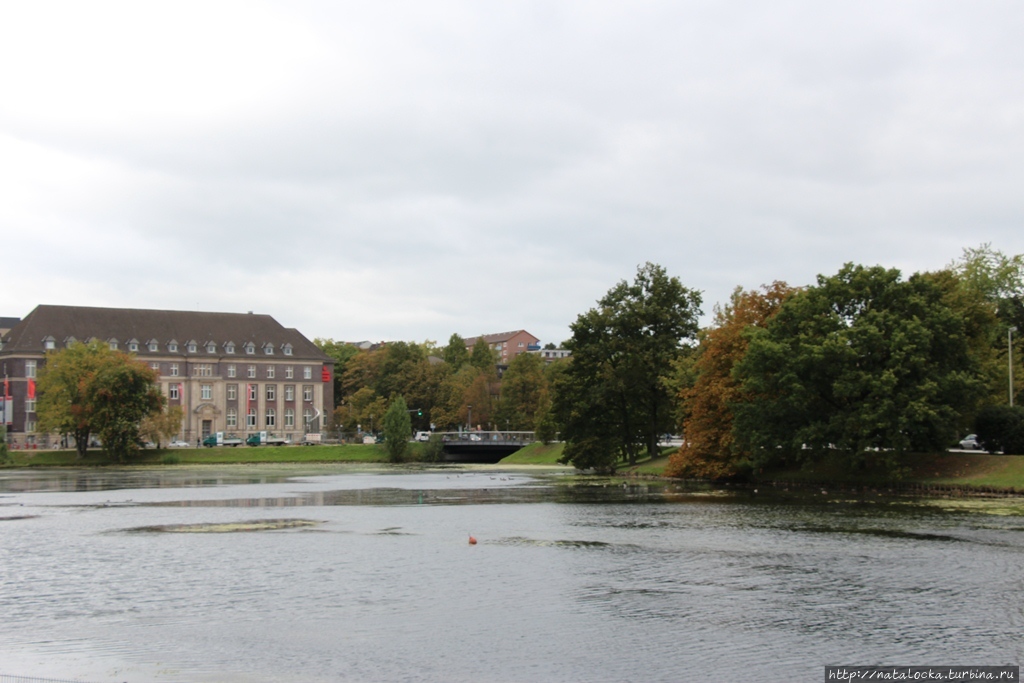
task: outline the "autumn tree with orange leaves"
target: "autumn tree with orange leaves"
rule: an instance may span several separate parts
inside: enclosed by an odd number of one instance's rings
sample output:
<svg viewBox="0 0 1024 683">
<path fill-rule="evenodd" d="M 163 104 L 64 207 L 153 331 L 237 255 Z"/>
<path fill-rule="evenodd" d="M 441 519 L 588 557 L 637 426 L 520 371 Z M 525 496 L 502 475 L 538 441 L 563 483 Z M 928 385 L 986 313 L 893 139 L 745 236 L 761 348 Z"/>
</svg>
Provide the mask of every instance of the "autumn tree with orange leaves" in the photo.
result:
<svg viewBox="0 0 1024 683">
<path fill-rule="evenodd" d="M 683 425 L 684 445 L 670 457 L 665 474 L 676 477 L 720 479 L 738 475 L 747 456 L 737 448 L 732 435 L 733 419 L 732 406 L 744 398 L 740 384 L 733 376 L 733 368 L 746 352 L 748 344 L 747 330 L 762 326 L 779 310 L 780 304 L 796 290 L 778 281 L 757 291 L 743 291 L 740 287 L 733 293 L 729 305 L 716 311 L 715 326 L 703 334 L 694 368 L 696 381 L 680 393 L 684 416 Z"/>
</svg>

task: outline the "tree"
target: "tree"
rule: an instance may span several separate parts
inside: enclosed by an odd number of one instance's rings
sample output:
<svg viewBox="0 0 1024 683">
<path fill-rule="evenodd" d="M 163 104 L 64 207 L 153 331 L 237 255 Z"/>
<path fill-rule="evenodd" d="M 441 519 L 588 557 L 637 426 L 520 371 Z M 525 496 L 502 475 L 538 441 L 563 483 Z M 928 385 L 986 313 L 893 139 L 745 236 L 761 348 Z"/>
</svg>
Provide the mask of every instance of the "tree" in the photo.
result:
<svg viewBox="0 0 1024 683">
<path fill-rule="evenodd" d="M 639 268 L 632 284 L 623 280 L 598 301 L 598 307 L 580 315 L 571 326 L 573 337 L 567 344 L 573 355 L 564 372 L 556 378 L 554 408 L 566 445 L 563 459 L 579 467 L 614 471 L 618 457 L 625 457 L 632 465 L 644 447 L 652 456 L 658 453 L 658 436 L 672 426 L 672 410 L 675 398 L 668 389 L 664 376 L 681 353 L 684 342 L 695 338 L 701 300 L 700 292 L 685 288 L 677 278 L 668 276 L 661 266 L 649 263 Z"/>
<path fill-rule="evenodd" d="M 746 353 L 750 329 L 763 327 L 794 290 L 784 283 L 776 282 L 757 291 L 744 291 L 738 288 L 725 308 L 716 310 L 715 326 L 703 333 L 696 358 L 687 368 L 681 369 L 682 374 L 693 373 L 692 382 L 680 390 L 680 401 L 682 406 L 684 442 L 679 451 L 671 456 L 665 472 L 669 476 L 718 479 L 737 475 L 750 454 L 737 446 L 733 437 L 733 405 L 746 398 L 732 370 Z"/>
<path fill-rule="evenodd" d="M 481 336 L 477 338 L 469 358 L 469 363 L 481 371 L 493 371 L 494 367 L 497 363 L 497 356 L 495 352 Z"/>
<path fill-rule="evenodd" d="M 49 352 L 38 379 L 39 400 L 37 406 L 40 430 L 69 434 L 74 437 L 79 458 L 85 456 L 91 434 L 99 435 L 108 453 L 121 460 L 136 450 L 140 423 L 146 416 L 161 408 L 164 400 L 156 385 L 158 378 L 157 372 L 127 354 L 111 350 L 107 345 L 95 342 L 90 344 L 75 344 L 62 350 Z"/>
<path fill-rule="evenodd" d="M 7 463 L 10 459 L 7 443 L 6 425 L 0 424 L 0 463 Z"/>
<path fill-rule="evenodd" d="M 500 387 L 500 399 L 495 419 L 499 428 L 527 431 L 533 431 L 537 414 L 548 400 L 548 389 L 544 374 L 544 361 L 539 355 L 528 353 L 521 353 L 512 359 L 502 377 Z"/>
<path fill-rule="evenodd" d="M 411 421 L 406 402 L 402 396 L 398 396 L 391 403 L 384 416 L 384 430 L 385 447 L 389 455 L 390 462 L 402 462 L 408 447 L 408 442 L 412 432 Z"/>
<path fill-rule="evenodd" d="M 443 348 L 442 358 L 450 367 L 452 372 L 457 372 L 463 365 L 469 361 L 469 353 L 466 348 L 465 341 L 459 334 L 453 333 L 450 338 L 447 345 Z"/>
<path fill-rule="evenodd" d="M 164 439 L 170 440 L 180 432 L 183 419 L 183 411 L 181 406 L 170 406 L 165 410 L 158 410 L 142 420 L 139 431 L 141 436 L 145 437 L 160 447 Z"/>
<path fill-rule="evenodd" d="M 316 338 L 312 341 L 317 347 L 335 361 L 333 382 L 334 386 L 334 399 L 336 406 L 340 404 L 344 396 L 342 380 L 348 361 L 358 353 L 359 349 L 354 345 L 346 342 L 336 341 L 330 338 Z"/>
<path fill-rule="evenodd" d="M 847 264 L 833 277 L 818 276 L 818 283 L 789 297 L 764 327 L 748 329 L 749 347 L 735 367 L 743 397 L 734 407 L 734 436 L 739 446 L 748 450 L 757 466 L 782 461 L 793 463 L 837 453 L 853 468 L 865 463 L 868 451 L 880 450 L 876 458 L 891 467 L 898 467 L 902 453 L 915 450 L 941 450 L 954 440 L 959 413 L 971 409 L 983 388 L 975 361 L 970 352 L 964 317 L 946 305 L 945 292 L 934 277 L 916 274 L 904 282 L 898 270 Z"/>
</svg>

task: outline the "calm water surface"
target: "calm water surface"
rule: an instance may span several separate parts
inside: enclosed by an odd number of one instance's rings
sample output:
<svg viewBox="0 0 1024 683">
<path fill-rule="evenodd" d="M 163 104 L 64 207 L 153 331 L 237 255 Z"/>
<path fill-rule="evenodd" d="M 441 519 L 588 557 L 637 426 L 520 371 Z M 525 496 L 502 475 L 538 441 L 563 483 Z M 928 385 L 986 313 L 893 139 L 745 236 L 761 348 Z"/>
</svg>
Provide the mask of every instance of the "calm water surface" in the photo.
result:
<svg viewBox="0 0 1024 683">
<path fill-rule="evenodd" d="M 156 470 L 0 472 L 0 673 L 106 681 L 328 682 L 335 681 L 819 681 L 825 664 L 1021 664 L 1024 647 L 1024 501 L 913 501 L 872 497 L 683 490 L 673 486 L 573 483 L 565 476 L 493 469 L 431 470 L 239 466 Z M 213 526 L 278 520 L 315 522 L 309 526 L 230 533 L 187 533 Z"/>
</svg>

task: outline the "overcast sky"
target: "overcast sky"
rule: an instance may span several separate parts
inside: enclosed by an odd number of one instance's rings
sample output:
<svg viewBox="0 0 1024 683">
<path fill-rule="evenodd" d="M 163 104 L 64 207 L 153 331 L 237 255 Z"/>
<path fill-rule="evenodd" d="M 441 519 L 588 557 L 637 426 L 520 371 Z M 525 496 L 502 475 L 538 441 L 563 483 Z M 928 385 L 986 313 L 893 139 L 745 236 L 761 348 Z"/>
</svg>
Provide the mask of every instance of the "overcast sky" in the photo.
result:
<svg viewBox="0 0 1024 683">
<path fill-rule="evenodd" d="M 4 256 L 0 315 L 23 317 L 38 303 L 265 313 L 307 335 L 348 340 L 436 340 L 523 328 L 547 342 L 566 339 L 570 322 L 645 261 L 654 261 L 704 295 L 706 315 L 738 285 L 749 289 L 777 279 L 801 286 L 849 261 L 912 271 L 938 269 L 981 242 L 1012 255 L 1024 250 L 1024 4 L 1013 1 L 645 1 L 215 2 L 0 1 L 0 247 Z"/>
</svg>

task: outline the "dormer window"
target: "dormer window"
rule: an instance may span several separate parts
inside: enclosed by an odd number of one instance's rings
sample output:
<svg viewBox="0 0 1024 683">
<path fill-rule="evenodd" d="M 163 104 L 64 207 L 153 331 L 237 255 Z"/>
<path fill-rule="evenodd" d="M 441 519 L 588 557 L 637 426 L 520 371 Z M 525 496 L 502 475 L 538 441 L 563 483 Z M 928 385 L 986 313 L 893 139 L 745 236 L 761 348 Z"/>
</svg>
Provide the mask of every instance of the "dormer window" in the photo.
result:
<svg viewBox="0 0 1024 683">
<path fill-rule="evenodd" d="M 266 355 L 273 355 L 274 353 L 274 348 L 273 344 L 269 343 L 268 343 L 264 345 L 264 351 Z"/>
<path fill-rule="evenodd" d="M 190 340 L 187 344 L 187 353 L 197 353 L 197 344 L 194 340 Z"/>
<path fill-rule="evenodd" d="M 178 344 L 176 340 L 172 340 L 167 343 L 168 352 L 174 353 L 178 352 Z"/>
<path fill-rule="evenodd" d="M 75 337 L 71 336 L 69 336 L 64 340 L 65 348 L 69 348 L 74 345 L 77 341 Z"/>
<path fill-rule="evenodd" d="M 149 352 L 158 352 L 159 346 L 158 341 L 152 338 L 147 344 Z"/>
<path fill-rule="evenodd" d="M 228 342 L 224 345 L 224 349 L 226 354 L 235 354 L 235 346 L 233 342 Z"/>
<path fill-rule="evenodd" d="M 108 343 L 110 350 L 118 350 L 118 340 L 113 338 L 108 340 Z"/>
<path fill-rule="evenodd" d="M 131 352 L 138 352 L 139 348 L 139 344 L 138 340 L 133 338 L 133 339 L 129 340 L 128 345 L 128 350 Z"/>
<path fill-rule="evenodd" d="M 51 350 L 55 349 L 55 339 L 51 336 L 47 336 L 42 340 L 43 348 L 46 350 Z"/>
<path fill-rule="evenodd" d="M 283 353 L 287 356 L 291 356 L 292 354 L 293 347 L 289 344 L 285 344 L 282 348 Z"/>
<path fill-rule="evenodd" d="M 212 342 L 208 342 L 206 346 L 206 348 L 207 352 L 211 354 L 216 353 L 216 343 Z"/>
<path fill-rule="evenodd" d="M 244 346 L 245 350 L 247 354 L 251 355 L 255 353 L 255 344 L 252 342 L 247 342 Z"/>
</svg>

